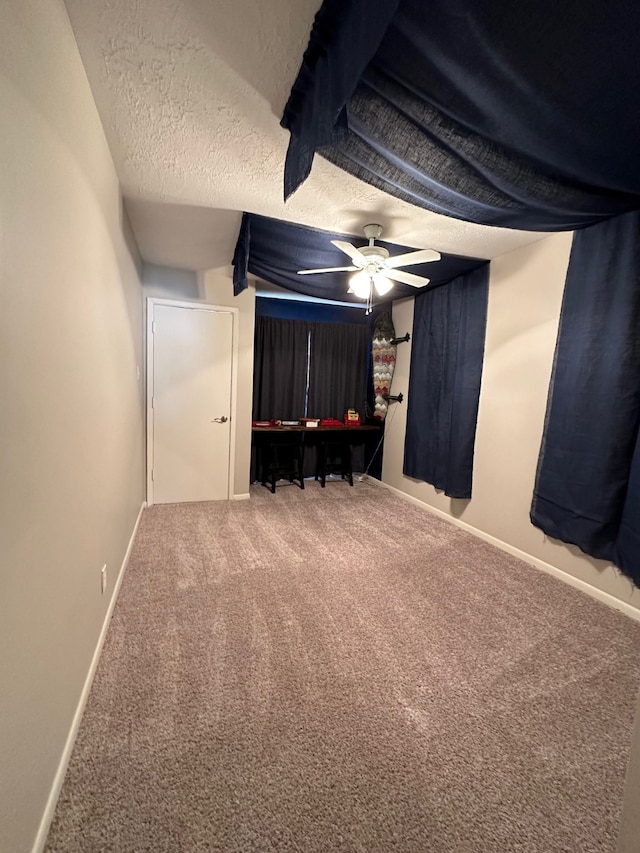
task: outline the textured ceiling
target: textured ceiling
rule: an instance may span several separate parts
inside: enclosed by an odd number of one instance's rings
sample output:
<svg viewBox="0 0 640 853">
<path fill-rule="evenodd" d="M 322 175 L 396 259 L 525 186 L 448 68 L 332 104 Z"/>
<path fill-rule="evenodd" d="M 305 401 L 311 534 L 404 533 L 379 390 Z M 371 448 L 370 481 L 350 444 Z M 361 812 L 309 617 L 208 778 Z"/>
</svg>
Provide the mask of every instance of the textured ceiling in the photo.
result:
<svg viewBox="0 0 640 853">
<path fill-rule="evenodd" d="M 94 0 L 64 0 L 115 163 L 140 251 L 147 262 L 197 270 L 230 265 L 242 210 L 323 229 L 358 235 L 366 222 L 381 222 L 386 240 L 416 247 L 431 247 L 444 252 L 491 258 L 537 239 L 543 235 L 472 225 L 420 210 L 367 186 L 317 156 L 310 178 L 287 203 L 283 202 L 283 163 L 289 135 L 279 126 L 279 119 L 298 69 L 319 0 Z"/>
</svg>

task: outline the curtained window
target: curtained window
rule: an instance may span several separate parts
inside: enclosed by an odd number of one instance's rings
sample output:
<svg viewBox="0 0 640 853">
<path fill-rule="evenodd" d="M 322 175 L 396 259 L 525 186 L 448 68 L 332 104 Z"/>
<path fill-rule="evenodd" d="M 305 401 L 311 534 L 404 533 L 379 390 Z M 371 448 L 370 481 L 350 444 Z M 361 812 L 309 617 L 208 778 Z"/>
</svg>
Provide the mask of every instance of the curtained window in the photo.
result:
<svg viewBox="0 0 640 853">
<path fill-rule="evenodd" d="M 284 320 L 268 317 L 256 317 L 254 345 L 253 420 L 281 419 L 286 420 L 298 419 L 304 413 L 308 368 L 309 338 L 307 325 L 294 320 Z"/>
<path fill-rule="evenodd" d="M 488 293 L 489 264 L 482 268 L 460 277 L 446 286 L 423 292 L 415 300 L 405 447 L 404 474 L 430 483 L 452 498 L 471 498 L 474 446 L 485 339 Z"/>
<path fill-rule="evenodd" d="M 296 420 L 306 415 L 322 418 L 332 417 L 342 421 L 347 408 L 356 408 L 362 415 L 366 405 L 370 335 L 369 325 L 346 323 L 323 323 L 256 316 L 254 355 L 253 420 Z M 315 448 L 310 440 L 305 455 L 304 476 L 312 476 L 315 472 Z M 364 449 L 356 445 L 353 454 L 353 470 L 364 470 Z"/>
<path fill-rule="evenodd" d="M 355 408 L 362 412 L 366 400 L 368 355 L 370 333 L 368 326 L 349 323 L 317 323 L 268 317 L 256 317 L 254 359 L 253 420 L 283 419 L 294 420 L 308 414 L 313 417 L 342 419 L 348 408 Z"/>
<path fill-rule="evenodd" d="M 308 411 L 311 416 L 330 417 L 342 420 L 348 408 L 355 408 L 363 417 L 367 395 L 370 331 L 367 325 L 313 323 L 310 336 L 310 361 Z M 352 444 L 352 466 L 355 471 L 362 471 L 366 468 L 364 442 Z M 305 467 L 310 475 L 314 472 L 308 469 L 315 464 L 312 459 L 305 459 Z"/>
<path fill-rule="evenodd" d="M 310 358 L 308 412 L 312 416 L 331 417 L 342 420 L 347 409 L 353 408 L 362 413 L 367 394 L 368 351 L 370 334 L 368 327 L 361 325 L 312 323 L 310 327 Z"/>
<path fill-rule="evenodd" d="M 612 561 L 640 585 L 640 213 L 633 212 L 575 233 L 567 277 L 531 514 L 532 522 L 552 537 L 577 545 L 587 554 Z"/>
</svg>

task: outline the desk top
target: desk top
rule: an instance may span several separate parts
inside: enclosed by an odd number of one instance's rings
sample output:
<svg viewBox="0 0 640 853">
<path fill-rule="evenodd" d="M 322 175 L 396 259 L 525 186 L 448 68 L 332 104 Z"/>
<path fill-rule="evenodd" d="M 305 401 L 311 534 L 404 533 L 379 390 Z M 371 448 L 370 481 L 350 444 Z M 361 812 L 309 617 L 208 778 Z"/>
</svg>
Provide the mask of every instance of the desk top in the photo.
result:
<svg viewBox="0 0 640 853">
<path fill-rule="evenodd" d="M 329 431 L 340 432 L 378 431 L 381 425 L 362 424 L 364 425 L 340 425 L 309 427 L 300 425 L 294 426 L 270 426 L 260 427 L 252 426 L 252 433 L 286 432 L 306 432 L 313 433 Z"/>
</svg>

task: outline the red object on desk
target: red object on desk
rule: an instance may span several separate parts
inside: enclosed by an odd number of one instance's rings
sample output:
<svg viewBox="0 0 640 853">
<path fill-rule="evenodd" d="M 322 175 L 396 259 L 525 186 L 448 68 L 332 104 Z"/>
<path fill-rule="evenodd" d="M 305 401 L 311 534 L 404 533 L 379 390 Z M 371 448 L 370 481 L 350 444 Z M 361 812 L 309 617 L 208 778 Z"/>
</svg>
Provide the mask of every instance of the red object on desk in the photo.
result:
<svg viewBox="0 0 640 853">
<path fill-rule="evenodd" d="M 326 427 L 343 426 L 344 424 L 340 421 L 336 419 L 332 418 L 329 418 L 320 420 L 320 427 Z"/>
</svg>

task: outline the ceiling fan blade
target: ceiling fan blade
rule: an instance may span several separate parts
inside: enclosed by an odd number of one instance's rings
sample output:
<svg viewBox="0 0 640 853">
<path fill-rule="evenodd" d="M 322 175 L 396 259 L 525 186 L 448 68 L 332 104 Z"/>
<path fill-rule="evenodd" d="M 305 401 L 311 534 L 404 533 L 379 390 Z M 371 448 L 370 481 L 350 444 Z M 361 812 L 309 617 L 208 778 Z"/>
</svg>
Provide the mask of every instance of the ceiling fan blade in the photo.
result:
<svg viewBox="0 0 640 853">
<path fill-rule="evenodd" d="M 367 264 L 367 260 L 365 256 L 361 254 L 359 250 L 348 242 L 336 240 L 332 240 L 331 243 L 339 249 L 348 255 L 358 264 L 363 267 Z"/>
<path fill-rule="evenodd" d="M 440 260 L 441 256 L 439 252 L 431 249 L 426 249 L 389 257 L 384 265 L 388 268 L 393 268 L 410 265 Z"/>
<path fill-rule="evenodd" d="M 422 287 L 430 282 L 430 279 L 405 272 L 397 270 L 386 269 L 384 274 L 387 278 L 416 287 Z"/>
<path fill-rule="evenodd" d="M 301 270 L 297 271 L 297 274 L 304 275 L 319 273 L 333 272 L 342 271 L 357 271 L 360 267 L 350 266 L 340 267 L 327 268 L 313 269 Z"/>
</svg>

